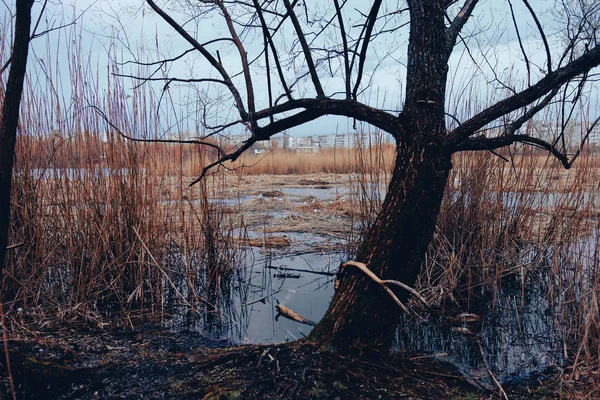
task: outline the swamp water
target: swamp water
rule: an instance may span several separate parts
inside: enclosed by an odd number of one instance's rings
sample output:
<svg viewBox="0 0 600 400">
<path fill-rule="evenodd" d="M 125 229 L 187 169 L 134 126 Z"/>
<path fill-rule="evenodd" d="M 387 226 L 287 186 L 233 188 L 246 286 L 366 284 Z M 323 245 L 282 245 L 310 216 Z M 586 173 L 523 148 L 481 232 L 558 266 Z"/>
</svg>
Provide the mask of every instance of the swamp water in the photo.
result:
<svg viewBox="0 0 600 400">
<path fill-rule="evenodd" d="M 234 276 L 224 277 L 218 284 L 218 301 L 203 300 L 208 306 L 192 311 L 176 297 L 172 295 L 170 313 L 173 317 L 169 324 L 174 330 L 192 330 L 224 344 L 274 344 L 301 338 L 310 333 L 311 327 L 282 317 L 277 318 L 276 304 L 280 304 L 317 323 L 326 311 L 334 292 L 334 274 L 341 262 L 347 260 L 347 255 L 323 244 L 343 240 L 339 237 L 307 232 L 281 230 L 293 244 L 290 249 L 251 247 L 241 252 L 237 261 L 241 265 Z M 493 389 L 490 372 L 502 382 L 523 378 L 553 365 L 561 365 L 564 361 L 563 353 L 564 343 L 563 333 L 546 297 L 548 284 L 540 284 L 543 278 L 528 275 L 527 279 L 538 279 L 526 284 L 523 292 L 519 276 L 508 277 L 516 281 L 502 287 L 478 314 L 481 319 L 476 329 L 459 319 L 450 322 L 448 317 L 407 315 L 399 323 L 395 347 L 397 352 L 422 353 L 454 364 L 458 370 L 477 385 Z M 234 209 L 247 202 L 264 202 L 264 210 L 253 212 L 266 226 L 274 221 L 296 216 L 295 212 L 283 207 L 283 203 L 301 205 L 309 212 L 325 217 L 329 211 L 322 203 L 344 202 L 357 194 L 344 187 L 338 185 L 315 187 L 279 187 L 269 195 L 259 193 L 227 198 L 220 197 L 213 203 Z M 173 289 L 188 298 L 193 290 L 175 281 L 164 284 L 167 291 Z M 521 197 L 511 193 L 500 199 L 503 206 L 517 208 Z M 257 226 L 253 226 L 245 233 L 251 238 L 261 238 L 265 233 Z M 383 198 L 386 189 L 380 186 L 366 188 L 372 196 Z M 360 221 L 344 222 L 346 231 L 360 226 Z M 558 201 L 540 195 L 539 199 L 553 204 Z M 343 220 L 342 216 L 331 214 L 328 221 Z M 175 253 L 171 264 L 176 266 L 178 257 Z"/>
<path fill-rule="evenodd" d="M 474 384 L 487 388 L 494 388 L 490 372 L 501 382 L 526 378 L 551 366 L 564 364 L 564 333 L 547 297 L 550 284 L 547 272 L 542 269 L 528 272 L 523 282 L 519 274 L 504 277 L 500 290 L 483 295 L 485 305 L 476 312 L 480 318 L 474 325 L 455 316 L 407 315 L 399 323 L 395 347 L 398 352 L 421 353 L 449 362 Z M 303 245 L 301 249 L 294 245 L 295 252 L 274 249 L 266 250 L 254 248 L 248 252 L 246 259 L 246 279 L 248 289 L 241 295 L 234 296 L 231 307 L 234 316 L 226 330 L 222 332 L 231 343 L 276 343 L 304 337 L 312 327 L 282 318 L 276 319 L 276 306 L 278 302 L 310 320 L 317 322 L 325 313 L 332 297 L 335 277 L 295 271 L 336 272 L 339 264 L 347 259 L 347 255 L 337 252 L 312 252 L 311 248 L 318 246 L 324 239 L 318 235 L 308 233 L 300 234 L 291 233 L 295 243 Z M 309 198 L 325 201 L 356 195 L 343 188 L 285 188 L 281 191 L 287 200 L 302 202 Z M 511 193 L 499 200 L 508 208 L 517 207 L 522 197 Z M 534 203 L 556 203 L 555 198 L 541 195 L 534 196 Z M 383 198 L 386 188 L 370 189 Z M 274 270 L 267 267 L 280 267 L 282 270 Z M 595 238 L 589 238 L 589 243 L 595 243 Z"/>
<path fill-rule="evenodd" d="M 524 379 L 549 367 L 563 363 L 563 339 L 560 327 L 545 297 L 547 292 L 538 284 L 528 284 L 523 301 L 519 278 L 513 275 L 514 282 L 497 293 L 496 302 L 484 308 L 477 328 L 459 319 L 450 320 L 446 317 L 408 315 L 400 322 L 396 337 L 396 350 L 400 353 L 422 353 L 453 364 L 459 372 L 477 386 L 494 389 L 490 371 L 501 382 Z M 233 294 L 221 326 L 208 328 L 200 322 L 194 325 L 193 329 L 230 344 L 274 344 L 302 338 L 308 334 L 312 327 L 282 317 L 277 318 L 276 304 L 280 303 L 308 319 L 317 322 L 325 313 L 333 294 L 335 276 L 321 275 L 311 272 L 334 273 L 345 256 L 339 253 L 307 252 L 311 242 L 304 242 L 309 244 L 305 253 L 291 253 L 279 250 L 262 251 L 256 247 L 248 252 L 245 281 L 240 287 L 245 288 Z M 319 237 L 313 237 L 312 243 L 318 243 Z M 302 235 L 309 241 L 311 235 Z"/>
</svg>

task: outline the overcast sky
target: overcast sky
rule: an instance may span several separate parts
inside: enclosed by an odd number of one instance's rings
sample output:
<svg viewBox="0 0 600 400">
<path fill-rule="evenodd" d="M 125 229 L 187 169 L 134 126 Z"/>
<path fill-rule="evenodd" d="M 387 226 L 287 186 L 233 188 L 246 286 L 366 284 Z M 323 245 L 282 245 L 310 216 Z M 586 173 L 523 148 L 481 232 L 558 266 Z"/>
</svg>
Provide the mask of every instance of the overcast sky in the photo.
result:
<svg viewBox="0 0 600 400">
<path fill-rule="evenodd" d="M 180 54 L 191 46 L 182 39 L 142 1 L 126 0 L 63 0 L 62 4 L 49 5 L 39 27 L 43 30 L 76 20 L 74 27 L 54 32 L 33 42 L 30 63 L 30 76 L 40 76 L 40 71 L 47 71 L 51 59 L 55 66 L 54 84 L 62 93 L 63 108 L 73 111 L 81 104 L 81 98 L 75 101 L 70 88 L 74 71 L 71 57 L 75 46 L 92 69 L 97 69 L 97 90 L 89 101 L 95 104 L 108 89 L 109 73 L 116 71 L 117 64 L 132 60 L 151 61 Z M 526 83 L 526 69 L 507 1 L 489 0 L 478 5 L 471 20 L 463 30 L 469 53 L 463 44 L 457 46 L 450 60 L 448 111 L 459 116 L 468 115 L 487 102 L 506 96 L 506 92 L 499 84 L 491 83 L 495 75 L 519 88 Z M 363 79 L 365 89 L 360 100 L 371 105 L 391 110 L 401 110 L 404 92 L 407 28 L 374 40 L 366 65 L 369 74 L 377 67 L 376 73 Z M 198 102 L 206 101 L 212 124 L 227 122 L 235 118 L 235 111 L 230 100 L 220 87 L 180 85 L 173 84 L 161 104 L 163 117 L 158 135 L 170 132 L 195 130 L 198 125 Z M 533 20 L 520 1 L 514 0 L 513 6 L 524 48 L 532 66 L 532 83 L 546 63 L 545 52 Z M 193 19 L 173 9 L 184 1 L 158 1 L 159 5 L 168 7 L 177 21 L 185 25 L 201 42 L 228 35 L 221 18 L 217 15 Z M 194 55 L 161 71 L 165 76 L 218 78 L 217 74 L 202 57 Z M 555 50 L 559 50 L 561 43 L 561 27 L 552 11 L 555 5 L 554 0 L 531 0 Z M 327 116 L 290 132 L 298 135 L 352 131 L 352 122 L 345 119 Z M 257 100 L 263 107 L 268 106 L 264 63 L 261 58 L 253 68 L 252 73 Z M 233 75 L 240 71 L 239 55 L 232 47 L 226 45 L 218 51 L 225 67 Z M 329 95 L 344 90 L 343 72 L 335 70 L 333 76 L 322 75 L 324 89 Z M 243 39 L 250 60 L 262 52 L 262 37 L 248 32 Z M 352 9 L 365 9 L 371 3 L 361 0 L 350 0 L 344 15 L 348 26 L 355 25 L 360 15 Z M 279 43 L 287 50 L 295 35 L 287 26 L 279 35 Z M 323 0 L 306 1 L 324 14 L 330 9 L 332 2 Z M 314 96 L 310 82 L 304 79 L 294 93 Z M 125 96 L 133 101 L 133 80 L 126 80 Z M 404 6 L 402 1 L 387 1 L 384 6 L 390 11 Z M 118 71 L 124 73 L 139 72 L 130 64 L 118 65 Z M 287 73 L 292 82 L 292 73 L 303 66 L 299 57 Z M 319 30 L 319 23 L 304 26 L 307 32 Z M 234 79 L 243 95 L 245 91 L 240 77 Z M 149 85 L 159 94 L 163 83 Z M 39 2 L 34 11 L 34 19 L 39 15 Z M 208 48 L 216 55 L 217 46 Z M 208 102 L 212 96 L 220 101 Z M 278 82 L 276 75 L 272 72 L 273 81 Z M 4 12 L 9 13 L 4 3 Z"/>
</svg>

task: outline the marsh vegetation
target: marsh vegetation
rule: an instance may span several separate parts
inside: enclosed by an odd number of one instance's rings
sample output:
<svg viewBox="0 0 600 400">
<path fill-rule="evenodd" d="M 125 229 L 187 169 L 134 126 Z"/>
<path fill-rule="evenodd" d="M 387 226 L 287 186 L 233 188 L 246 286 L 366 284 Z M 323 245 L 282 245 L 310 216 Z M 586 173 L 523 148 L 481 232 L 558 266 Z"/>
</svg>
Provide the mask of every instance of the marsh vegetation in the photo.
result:
<svg viewBox="0 0 600 400">
<path fill-rule="evenodd" d="M 92 398 L 143 394 L 176 397 L 241 398 L 417 396 L 473 397 L 495 391 L 506 397 L 504 385 L 529 379 L 520 389 L 541 398 L 546 389 L 567 397 L 595 396 L 600 388 L 600 262 L 600 153 L 588 141 L 597 123 L 588 103 L 596 94 L 593 71 L 600 61 L 594 16 L 598 6 L 580 1 L 563 30 L 568 39 L 552 39 L 564 52 L 555 55 L 534 10 L 524 2 L 546 54 L 546 65 L 532 73 L 512 5 L 510 9 L 528 79 L 518 80 L 471 53 L 460 33 L 479 2 L 407 1 L 407 7 L 380 14 L 381 1 L 353 11 L 336 1 L 330 9 L 311 14 L 304 3 L 306 24 L 330 20 L 320 32 L 303 33 L 294 2 L 221 2 L 164 10 L 149 0 L 146 8 L 162 18 L 192 48 L 173 58 L 162 55 L 156 38 L 157 61 L 119 36 L 128 15 L 115 15 L 117 29 L 106 39 L 109 66 L 104 77 L 83 44 L 81 27 L 72 24 L 57 30 L 59 48 L 46 44 L 26 82 L 19 115 L 3 114 L 17 131 L 14 164 L 0 178 L 12 177 L 6 260 L 0 274 L 4 352 L 0 393 L 36 397 L 51 385 L 53 397 Z M 325 115 L 347 116 L 348 135 L 386 132 L 394 142 L 302 153 L 280 148 L 251 155 L 252 146 Z M 377 62 L 402 59 L 395 52 L 407 50 L 406 92 L 392 108 L 363 81 L 365 63 L 389 32 L 379 21 L 410 28 L 406 48 L 392 49 Z M 214 38 L 203 44 L 176 21 L 188 12 L 190 21 L 219 17 Z M 188 78 L 170 75 L 172 63 L 197 61 L 192 52 L 219 74 Z M 456 48 L 462 46 L 482 75 L 472 80 L 450 73 Z M 236 75 L 230 77 L 230 66 L 206 47 L 217 43 L 240 57 Z M 237 36 L 236 25 L 265 39 L 251 62 L 243 42 L 252 35 Z M 3 68 L 23 62 L 4 39 L 0 48 Z M 294 30 L 297 41 L 272 40 L 284 23 Z M 324 79 L 338 80 L 346 89 L 327 95 Z M 266 93 L 253 92 L 256 69 L 266 81 Z M 565 128 L 576 119 L 581 129 L 574 145 Z M 362 22 L 345 30 L 343 16 L 352 11 Z M 537 376 L 552 375 L 548 389 L 539 388 Z M 282 318 L 297 312 L 309 325 Z M 10 88 L 0 73 L 3 104 Z M 129 51 L 135 61 L 122 61 L 117 49 Z M 237 129 L 247 133 L 247 138 L 232 144 Z M 428 374 L 425 382 L 413 374 L 418 367 Z M 321 51 L 318 41 L 327 49 L 325 58 L 313 60 Z M 488 93 L 477 86 L 479 81 L 494 88 Z M 564 14 L 576 3 L 562 1 Z M 26 43 L 40 37 L 22 32 Z M 278 84 L 269 72 L 274 61 Z M 342 44 L 328 42 L 340 33 Z M 394 295 L 388 284 L 400 285 Z M 376 108 L 365 104 L 376 98 Z"/>
</svg>

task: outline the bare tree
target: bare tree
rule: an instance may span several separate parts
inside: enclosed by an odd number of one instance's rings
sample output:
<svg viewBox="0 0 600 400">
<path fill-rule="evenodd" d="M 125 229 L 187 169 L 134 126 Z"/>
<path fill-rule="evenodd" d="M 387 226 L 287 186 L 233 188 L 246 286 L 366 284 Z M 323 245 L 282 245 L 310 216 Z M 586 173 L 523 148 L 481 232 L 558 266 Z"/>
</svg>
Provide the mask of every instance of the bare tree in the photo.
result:
<svg viewBox="0 0 600 400">
<path fill-rule="evenodd" d="M 200 179 L 212 168 L 236 159 L 256 142 L 269 140 L 273 135 L 327 115 L 343 116 L 370 124 L 390 134 L 396 142 L 397 159 L 381 211 L 358 250 L 355 262 L 341 269 L 340 282 L 327 313 L 312 331 L 310 338 L 340 349 L 373 347 L 383 351 L 390 346 L 402 305 L 411 295 L 435 227 L 454 153 L 470 150 L 491 151 L 518 143 L 543 148 L 569 169 L 574 159 L 560 143 L 565 130 L 558 131 L 554 137 L 535 137 L 532 130 L 522 129 L 530 120 L 552 104 L 573 104 L 583 101 L 582 94 L 600 61 L 600 47 L 597 40 L 588 40 L 581 50 L 582 36 L 591 36 L 587 17 L 572 18 L 562 25 L 568 39 L 561 49 L 549 40 L 538 11 L 526 0 L 520 3 L 525 15 L 516 15 L 511 0 L 504 5 L 511 10 L 509 21 L 526 70 L 520 80 L 506 81 L 488 56 L 476 57 L 471 46 L 477 46 L 476 35 L 482 31 L 473 15 L 486 8 L 477 0 L 411 0 L 399 2 L 336 0 L 313 4 L 297 0 L 183 1 L 161 6 L 152 0 L 146 2 L 185 42 L 189 49 L 172 56 L 134 63 L 156 70 L 145 76 L 121 74 L 145 82 L 163 81 L 165 91 L 177 83 L 199 85 L 200 116 L 206 133 L 202 140 L 237 127 L 248 131 L 249 138 L 205 168 Z M 486 87 L 500 97 L 476 110 L 450 116 L 448 100 L 451 58 L 456 49 L 464 51 L 478 69 L 486 68 L 492 77 Z M 366 105 L 366 91 L 377 77 L 375 70 L 403 65 L 404 105 L 397 111 Z M 540 45 L 544 62 L 536 62 L 525 43 L 525 27 Z M 179 62 L 196 65 L 189 76 L 176 76 L 167 68 Z M 227 119 L 233 112 L 214 112 L 215 107 L 225 107 L 235 110 L 235 117 Z M 381 283 L 398 282 L 395 294 Z M 212 29 L 219 34 L 207 37 Z M 490 18 L 489 25 L 499 23 Z"/>
<path fill-rule="evenodd" d="M 25 76 L 30 38 L 31 12 L 34 0 L 18 0 L 16 4 L 14 38 L 10 60 L 2 69 L 3 71 L 10 66 L 6 87 L 3 91 L 4 95 L 0 119 L 0 280 L 2 275 L 7 245 L 10 213 L 10 199 L 13 164 L 21 98 Z"/>
</svg>

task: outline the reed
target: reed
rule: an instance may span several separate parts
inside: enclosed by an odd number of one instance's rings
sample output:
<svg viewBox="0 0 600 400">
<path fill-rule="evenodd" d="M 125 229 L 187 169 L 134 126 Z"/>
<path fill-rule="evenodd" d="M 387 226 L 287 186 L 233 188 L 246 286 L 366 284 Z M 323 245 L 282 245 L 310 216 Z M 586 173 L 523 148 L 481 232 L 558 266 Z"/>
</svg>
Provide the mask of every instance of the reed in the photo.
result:
<svg viewBox="0 0 600 400">
<path fill-rule="evenodd" d="M 533 293 L 539 293 L 554 320 L 552 324 L 563 341 L 565 358 L 574 369 L 597 365 L 600 348 L 599 336 L 600 316 L 596 311 L 600 284 L 598 269 L 598 217 L 599 191 L 597 184 L 599 154 L 588 154 L 567 174 L 552 157 L 525 150 L 508 163 L 490 154 L 463 154 L 456 157 L 452 174 L 424 271 L 421 275 L 419 288 L 428 294 L 429 301 L 444 309 L 457 309 L 485 315 L 490 306 L 508 306 L 502 302 L 513 301 L 508 307 L 524 313 Z"/>
</svg>

